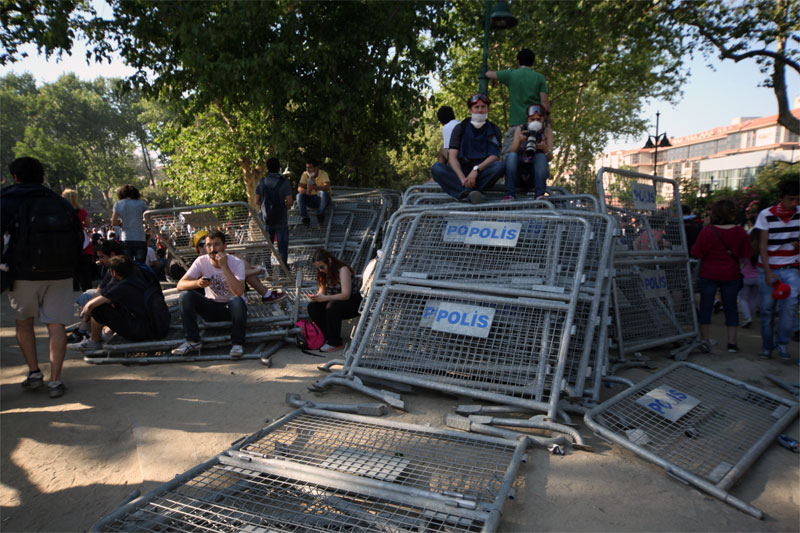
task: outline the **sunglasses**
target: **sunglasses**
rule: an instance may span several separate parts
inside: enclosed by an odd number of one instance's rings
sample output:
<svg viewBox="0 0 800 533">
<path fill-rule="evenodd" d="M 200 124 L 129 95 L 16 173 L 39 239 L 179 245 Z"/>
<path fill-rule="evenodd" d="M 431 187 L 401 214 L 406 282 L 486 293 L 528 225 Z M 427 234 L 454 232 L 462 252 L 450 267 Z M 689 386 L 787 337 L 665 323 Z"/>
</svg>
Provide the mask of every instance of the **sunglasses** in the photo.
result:
<svg viewBox="0 0 800 533">
<path fill-rule="evenodd" d="M 470 106 L 474 104 L 480 100 L 489 105 L 490 101 L 487 95 L 480 93 L 476 93 L 471 97 L 469 98 L 468 103 Z"/>
</svg>

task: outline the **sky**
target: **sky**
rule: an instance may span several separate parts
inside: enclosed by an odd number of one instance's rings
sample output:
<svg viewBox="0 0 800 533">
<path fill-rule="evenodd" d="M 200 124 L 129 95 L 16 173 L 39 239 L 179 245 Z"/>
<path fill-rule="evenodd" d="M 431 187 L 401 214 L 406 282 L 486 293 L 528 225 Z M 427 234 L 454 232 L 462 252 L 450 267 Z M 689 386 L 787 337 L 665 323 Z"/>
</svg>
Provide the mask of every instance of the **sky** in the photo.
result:
<svg viewBox="0 0 800 533">
<path fill-rule="evenodd" d="M 644 105 L 641 117 L 650 120 L 649 135 L 655 135 L 656 112 L 660 110 L 659 133 L 667 132 L 670 137 L 680 137 L 731 124 L 734 118 L 743 116 L 756 117 L 777 114 L 777 104 L 772 89 L 759 86 L 765 77 L 759 70 L 754 60 L 745 60 L 738 63 L 709 58 L 715 70 L 708 67 L 705 59 L 698 55 L 690 62 L 690 77 L 682 88 L 683 96 L 676 107 L 661 101 L 649 101 Z M 29 57 L 3 68 L 3 73 L 10 71 L 17 73 L 31 72 L 39 83 L 52 82 L 64 73 L 75 72 L 80 79 L 91 80 L 99 76 L 108 77 L 123 77 L 134 72 L 119 59 L 109 64 L 86 64 L 84 47 L 77 42 L 72 56 L 46 60 L 36 53 L 35 47 L 28 47 Z M 800 75 L 790 69 L 786 69 L 790 107 L 795 108 L 794 99 L 800 96 Z M 642 147 L 647 138 L 647 134 L 642 134 L 641 139 L 615 139 L 606 147 L 606 151 Z"/>
</svg>

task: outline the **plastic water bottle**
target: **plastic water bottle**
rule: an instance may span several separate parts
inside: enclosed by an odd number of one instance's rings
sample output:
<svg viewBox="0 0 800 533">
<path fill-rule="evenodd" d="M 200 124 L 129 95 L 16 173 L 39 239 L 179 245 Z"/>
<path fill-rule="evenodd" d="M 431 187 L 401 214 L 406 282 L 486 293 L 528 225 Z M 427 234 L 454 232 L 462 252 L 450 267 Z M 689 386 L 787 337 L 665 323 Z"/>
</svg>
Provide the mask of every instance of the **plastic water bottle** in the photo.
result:
<svg viewBox="0 0 800 533">
<path fill-rule="evenodd" d="M 777 442 L 782 446 L 790 450 L 795 453 L 800 453 L 800 442 L 797 441 L 785 434 L 782 434 L 777 437 Z"/>
</svg>

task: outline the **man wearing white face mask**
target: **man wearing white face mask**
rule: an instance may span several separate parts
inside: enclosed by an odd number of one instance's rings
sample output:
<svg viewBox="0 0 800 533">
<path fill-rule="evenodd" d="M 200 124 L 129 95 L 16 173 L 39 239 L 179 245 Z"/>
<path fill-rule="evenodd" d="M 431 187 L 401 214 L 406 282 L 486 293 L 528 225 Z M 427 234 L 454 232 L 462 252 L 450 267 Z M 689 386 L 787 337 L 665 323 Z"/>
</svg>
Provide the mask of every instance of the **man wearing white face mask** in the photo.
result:
<svg viewBox="0 0 800 533">
<path fill-rule="evenodd" d="M 537 198 L 544 195 L 548 173 L 548 162 L 552 160 L 553 132 L 540 105 L 529 105 L 526 111 L 527 123 L 515 128 L 513 140 L 509 150 L 505 157 L 506 193 L 504 200 L 513 200 L 519 190 L 527 191 L 532 187 Z"/>
<path fill-rule="evenodd" d="M 331 188 L 329 176 L 327 172 L 319 168 L 316 160 L 309 158 L 306 164 L 306 171 L 302 175 L 299 184 L 296 200 L 302 221 L 305 226 L 310 226 L 310 219 L 307 211 L 307 207 L 317 208 L 317 218 L 320 225 L 324 224 L 326 207 L 331 204 Z"/>
<path fill-rule="evenodd" d="M 467 102 L 471 116 L 460 123 L 452 131 L 448 148 L 448 165 L 438 162 L 433 165 L 431 172 L 434 180 L 440 185 L 442 189 L 454 198 L 472 203 L 481 203 L 486 199 L 482 192 L 496 183 L 504 175 L 504 165 L 499 159 L 501 147 L 502 133 L 498 127 L 487 120 L 490 101 L 486 95 L 477 92 Z"/>
</svg>

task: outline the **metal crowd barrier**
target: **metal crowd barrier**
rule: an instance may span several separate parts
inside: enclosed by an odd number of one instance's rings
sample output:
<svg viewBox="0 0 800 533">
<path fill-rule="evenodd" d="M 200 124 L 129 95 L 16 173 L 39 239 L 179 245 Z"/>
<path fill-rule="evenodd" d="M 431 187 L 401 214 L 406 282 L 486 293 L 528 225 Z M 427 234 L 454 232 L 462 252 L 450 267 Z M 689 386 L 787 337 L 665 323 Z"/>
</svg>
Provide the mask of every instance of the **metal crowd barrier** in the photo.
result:
<svg viewBox="0 0 800 533">
<path fill-rule="evenodd" d="M 678 342 L 683 344 L 672 352 L 677 360 L 684 359 L 693 348 L 699 346 L 699 330 L 694 304 L 688 253 L 677 184 L 674 180 L 620 169 L 602 168 L 598 171 L 596 184 L 602 210 L 619 220 L 621 231 L 614 250 L 614 267 L 616 271 L 612 288 L 614 303 L 614 325 L 617 347 L 617 358 L 624 362 L 627 354 L 644 349 Z"/>
<path fill-rule="evenodd" d="M 525 441 L 483 436 L 301 407 L 223 453 L 112 512 L 92 526 L 92 531 L 360 531 L 415 531 L 492 532 L 498 528 L 504 501 L 513 495 L 513 483 L 522 462 L 526 460 Z"/>
<path fill-rule="evenodd" d="M 584 422 L 599 436 L 624 447 L 647 460 L 665 469 L 668 474 L 707 493 L 757 518 L 762 518 L 762 511 L 730 494 L 730 490 L 736 482 L 798 414 L 798 404 L 697 365 L 684 362 L 674 364 L 610 399 L 586 413 Z"/>
</svg>

